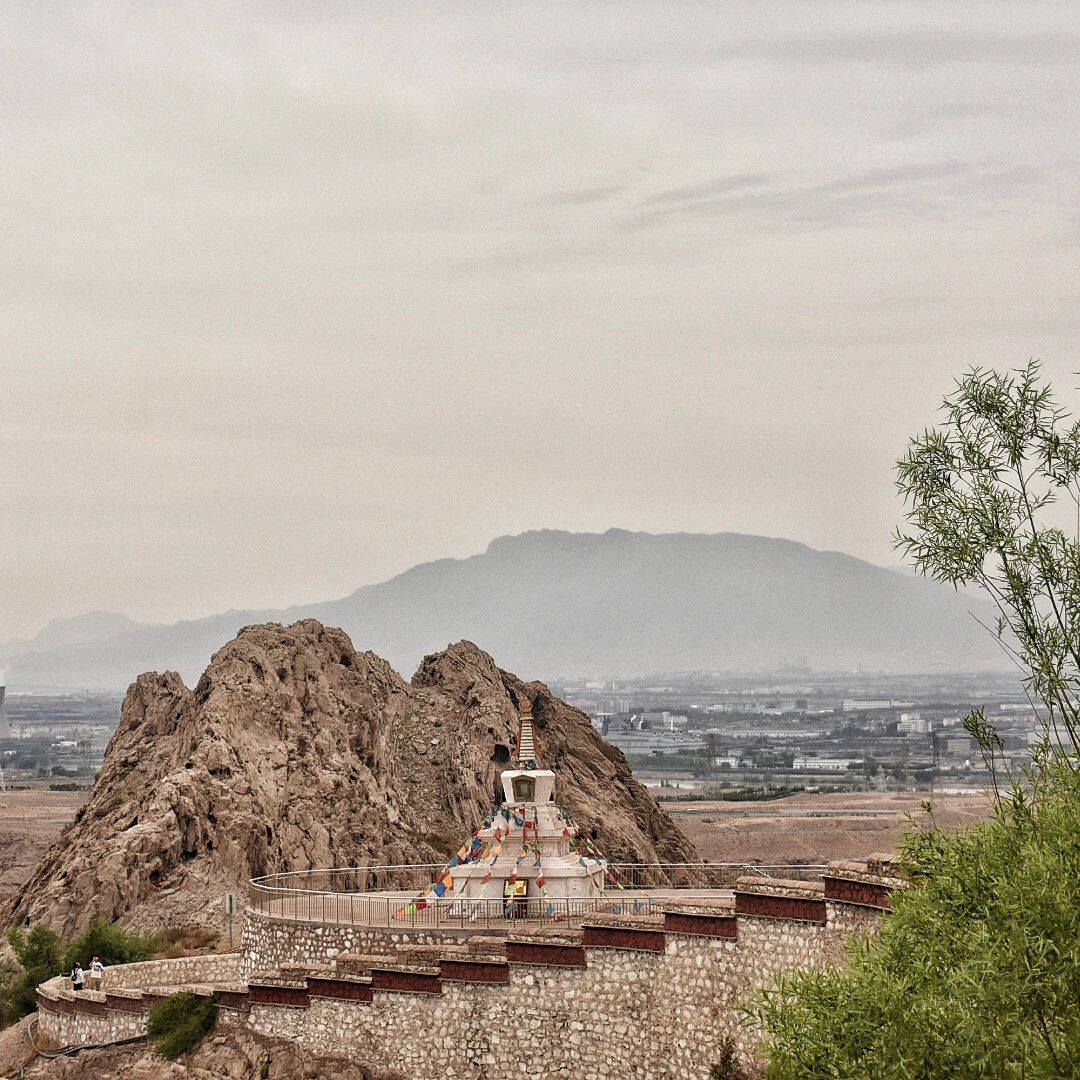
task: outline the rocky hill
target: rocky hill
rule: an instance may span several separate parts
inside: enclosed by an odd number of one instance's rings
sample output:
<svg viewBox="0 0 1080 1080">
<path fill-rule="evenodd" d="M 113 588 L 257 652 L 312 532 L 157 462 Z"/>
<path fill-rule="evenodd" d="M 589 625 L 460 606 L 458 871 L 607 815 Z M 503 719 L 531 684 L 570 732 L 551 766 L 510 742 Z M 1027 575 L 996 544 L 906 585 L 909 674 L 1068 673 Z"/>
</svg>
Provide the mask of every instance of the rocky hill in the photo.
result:
<svg viewBox="0 0 1080 1080">
<path fill-rule="evenodd" d="M 32 641 L 0 647 L 0 668 L 7 667 L 10 684 L 113 688 L 126 685 L 132 671 L 167 668 L 196 679 L 214 649 L 246 623 L 314 618 L 343 628 L 402 670 L 411 670 L 424 654 L 462 636 L 481 643 L 498 642 L 502 662 L 533 677 L 636 674 L 687 670 L 774 671 L 797 663 L 821 670 L 965 671 L 1001 668 L 1003 656 L 969 612 L 992 624 L 995 617 L 983 601 L 960 595 L 944 585 L 787 540 L 731 533 L 654 535 L 613 529 L 601 534 L 542 531 L 495 539 L 481 555 L 421 564 L 388 581 L 360 588 L 347 597 L 271 612 L 231 612 L 172 625 L 141 625 L 99 613 L 53 625 Z"/>
<path fill-rule="evenodd" d="M 30 919 L 71 935 L 97 916 L 151 928 L 219 916 L 221 895 L 264 873 L 322 867 L 440 860 L 457 848 L 495 803 L 497 775 L 511 756 L 521 706 L 532 705 L 541 763 L 557 769 L 557 797 L 611 858 L 621 861 L 692 861 L 697 857 L 687 839 L 632 776 L 621 753 L 603 741 L 583 714 L 556 698 L 541 682 L 526 683 L 497 667 L 489 655 L 467 641 L 426 657 L 410 684 L 373 652 L 356 652 L 347 634 L 309 619 L 285 628 L 278 623 L 248 627 L 217 653 L 193 691 L 174 673 L 141 675 L 129 689 L 100 774 L 79 817 L 50 849 L 7 913 L 9 920 Z"/>
</svg>

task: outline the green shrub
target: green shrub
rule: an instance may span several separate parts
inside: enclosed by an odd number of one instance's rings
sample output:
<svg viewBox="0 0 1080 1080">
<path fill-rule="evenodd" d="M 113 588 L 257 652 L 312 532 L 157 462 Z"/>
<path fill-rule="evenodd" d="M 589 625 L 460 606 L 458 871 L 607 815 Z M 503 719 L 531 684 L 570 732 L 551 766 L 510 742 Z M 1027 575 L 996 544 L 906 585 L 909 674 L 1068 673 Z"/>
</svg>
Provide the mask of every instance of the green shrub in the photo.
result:
<svg viewBox="0 0 1080 1080">
<path fill-rule="evenodd" d="M 9 971 L 4 981 L 3 998 L 4 1023 L 13 1022 L 37 1009 L 35 992 L 36 986 L 64 971 L 60 940 L 55 933 L 40 925 L 33 928 L 28 935 L 17 929 L 11 929 L 6 937 L 22 968 L 22 972 Z"/>
<path fill-rule="evenodd" d="M 156 955 L 157 959 L 173 959 L 212 950 L 220 938 L 220 932 L 195 924 L 190 924 L 183 926 L 170 926 L 162 932 Z"/>
<path fill-rule="evenodd" d="M 156 1051 L 163 1057 L 172 1060 L 193 1049 L 214 1029 L 217 1018 L 216 999 L 204 997 L 185 991 L 170 996 L 150 1009 L 147 1022 L 147 1034 L 154 1042 Z"/>
<path fill-rule="evenodd" d="M 26 975 L 34 981 L 34 985 L 52 978 L 63 969 L 63 963 L 59 938 L 54 932 L 43 926 L 37 925 L 26 936 L 19 929 L 12 929 L 8 935 L 8 940 Z"/>
<path fill-rule="evenodd" d="M 849 942 L 844 970 L 788 974 L 760 992 L 752 1016 L 767 1032 L 768 1077 L 977 1078 L 1044 1078 L 1080 1075 L 1080 774 L 1065 765 L 1043 780 L 1036 806 L 1021 791 L 1000 802 L 995 820 L 959 834 L 935 828 L 909 836 L 901 852 L 916 886 L 898 895 L 876 941 Z"/>
<path fill-rule="evenodd" d="M 750 1016 L 765 1028 L 770 1077 L 934 1079 L 938 1077 L 1016 1080 L 1080 1076 L 1080 533 L 1062 529 L 1064 506 L 1080 514 L 1080 426 L 1057 405 L 1035 362 L 1017 371 L 970 370 L 943 404 L 945 426 L 916 435 L 897 467 L 897 485 L 906 502 L 906 523 L 895 539 L 919 572 L 958 588 L 976 588 L 995 604 L 998 616 L 986 629 L 1019 671 L 1030 700 L 1043 708 L 1029 764 L 1019 766 L 1005 754 L 1001 736 L 979 708 L 968 715 L 964 728 L 978 742 L 993 790 L 994 820 L 958 836 L 935 829 L 908 837 L 901 853 L 916 886 L 895 897 L 895 912 L 884 919 L 878 940 L 850 943 L 846 969 L 787 975 L 760 991 Z"/>
<path fill-rule="evenodd" d="M 7 939 L 22 970 L 0 963 L 0 1028 L 36 1010 L 37 1006 L 35 991 L 38 985 L 58 975 L 69 973 L 77 960 L 88 973 L 91 960 L 96 954 L 106 966 L 150 959 L 158 950 L 161 941 L 156 937 L 126 930 L 116 924 L 95 920 L 84 934 L 64 949 L 56 933 L 43 926 L 35 926 L 28 934 L 16 927 L 9 931 Z"/>
<path fill-rule="evenodd" d="M 145 935 L 125 929 L 118 925 L 100 920 L 94 920 L 84 934 L 70 943 L 63 955 L 62 970 L 70 970 L 77 961 L 86 969 L 96 954 L 106 966 L 144 961 L 153 957 L 160 945 L 160 939 L 153 935 Z"/>
</svg>

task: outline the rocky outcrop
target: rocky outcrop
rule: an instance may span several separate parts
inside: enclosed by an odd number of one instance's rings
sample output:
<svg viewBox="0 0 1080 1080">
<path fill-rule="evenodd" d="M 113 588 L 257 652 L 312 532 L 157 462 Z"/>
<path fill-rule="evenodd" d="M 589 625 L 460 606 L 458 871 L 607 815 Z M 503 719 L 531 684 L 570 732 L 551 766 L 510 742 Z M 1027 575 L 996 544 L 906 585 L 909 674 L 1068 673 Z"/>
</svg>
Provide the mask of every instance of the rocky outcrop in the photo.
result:
<svg viewBox="0 0 1080 1080">
<path fill-rule="evenodd" d="M 308 619 L 287 627 L 275 624 L 248 627 L 216 654 L 193 691 L 174 673 L 142 675 L 130 686 L 100 774 L 79 817 L 52 847 L 8 910 L 9 920 L 43 922 L 69 936 L 97 917 L 153 928 L 185 921 L 219 922 L 221 895 L 264 873 L 346 865 L 442 860 L 477 826 L 496 801 L 497 777 L 512 755 L 518 715 L 523 706 L 532 706 L 541 763 L 558 771 L 557 798 L 612 860 L 684 862 L 697 857 L 687 839 L 632 776 L 622 754 L 601 739 L 583 714 L 554 697 L 543 683 L 525 683 L 501 669 L 478 646 L 462 641 L 426 658 L 410 684 L 372 652 L 357 652 L 345 632 Z"/>
<path fill-rule="evenodd" d="M 22 1075 L 28 1080 L 138 1080 L 250 1080 L 257 1076 L 266 1076 L 268 1080 L 405 1080 L 400 1073 L 375 1069 L 336 1055 L 330 1047 L 321 1054 L 300 1046 L 293 1040 L 264 1036 L 233 1025 L 220 1027 L 191 1053 L 174 1062 L 166 1061 L 145 1043 L 83 1052 L 76 1056 L 34 1060 Z M 20 1032 L 23 1046 L 28 1044 L 25 1034 Z"/>
</svg>

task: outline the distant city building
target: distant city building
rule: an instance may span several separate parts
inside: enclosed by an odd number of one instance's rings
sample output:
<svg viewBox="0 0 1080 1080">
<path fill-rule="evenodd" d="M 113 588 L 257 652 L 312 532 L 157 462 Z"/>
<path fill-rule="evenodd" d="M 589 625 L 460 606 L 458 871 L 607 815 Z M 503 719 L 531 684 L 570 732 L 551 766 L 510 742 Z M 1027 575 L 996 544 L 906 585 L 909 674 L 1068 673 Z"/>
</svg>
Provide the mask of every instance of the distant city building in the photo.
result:
<svg viewBox="0 0 1080 1080">
<path fill-rule="evenodd" d="M 607 740 L 625 754 L 648 755 L 658 755 L 696 752 L 702 749 L 703 744 L 701 740 L 693 736 L 661 731 L 627 730 L 616 731 L 609 729 Z"/>
<path fill-rule="evenodd" d="M 928 734 L 934 729 L 931 721 L 917 713 L 903 713 L 897 725 L 897 731 L 914 734 Z"/>
<path fill-rule="evenodd" d="M 6 680 L 3 672 L 0 672 L 0 738 L 9 739 L 13 737 L 12 727 L 7 715 L 5 704 L 6 688 Z"/>
<path fill-rule="evenodd" d="M 821 729 L 802 729 L 764 728 L 760 729 L 748 728 L 724 731 L 717 729 L 716 733 L 725 735 L 730 738 L 739 739 L 761 738 L 766 739 L 780 739 L 794 742 L 804 739 L 818 738 L 828 733 Z"/>
<path fill-rule="evenodd" d="M 667 711 L 652 711 L 640 713 L 640 718 L 643 727 L 647 727 L 653 730 L 660 730 L 673 731 L 677 729 L 682 730 L 686 728 L 689 722 L 688 716 L 682 715 L 674 715 Z"/>
<path fill-rule="evenodd" d="M 804 757 L 796 757 L 793 761 L 793 771 L 807 771 L 840 772 L 846 771 L 850 764 L 862 764 L 862 759 L 851 759 Z"/>
<path fill-rule="evenodd" d="M 892 709 L 909 707 L 915 703 L 908 701 L 898 701 L 887 699 L 844 699 L 842 703 L 842 711 L 847 712 Z"/>
</svg>

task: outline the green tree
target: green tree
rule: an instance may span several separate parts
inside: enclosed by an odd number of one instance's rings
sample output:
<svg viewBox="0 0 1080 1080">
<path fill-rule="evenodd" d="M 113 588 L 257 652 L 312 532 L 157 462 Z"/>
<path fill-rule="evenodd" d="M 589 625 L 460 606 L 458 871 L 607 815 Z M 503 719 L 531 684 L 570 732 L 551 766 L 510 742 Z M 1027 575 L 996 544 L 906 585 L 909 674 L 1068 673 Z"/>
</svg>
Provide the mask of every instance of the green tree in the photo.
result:
<svg viewBox="0 0 1080 1080">
<path fill-rule="evenodd" d="M 22 969 L 21 973 L 11 973 L 4 991 L 4 1023 L 13 1022 L 36 1010 L 35 990 L 38 985 L 64 971 L 60 941 L 56 934 L 44 926 L 38 925 L 33 928 L 28 935 L 17 929 L 10 930 L 7 939 Z"/>
<path fill-rule="evenodd" d="M 912 439 L 908 454 L 898 464 L 898 487 L 908 503 L 908 528 L 897 531 L 896 543 L 921 573 L 956 586 L 976 586 L 994 601 L 998 615 L 989 631 L 1015 664 L 1032 697 L 1049 712 L 1039 764 L 1056 758 L 1075 763 L 1080 747 L 1080 427 L 1055 403 L 1050 387 L 1041 381 L 1036 362 L 1012 374 L 975 370 L 959 382 L 956 392 L 944 401 L 947 425 Z M 965 725 L 987 750 L 998 751 L 1001 745 L 978 713 Z M 1066 520 L 1076 521 L 1071 536 L 1062 527 Z"/>
<path fill-rule="evenodd" d="M 144 961 L 150 959 L 158 951 L 162 940 L 154 935 L 145 935 L 102 920 L 94 920 L 83 934 L 69 944 L 63 955 L 62 970 L 70 970 L 77 961 L 86 969 L 95 955 L 107 966 Z"/>
<path fill-rule="evenodd" d="M 898 486 L 908 505 L 907 524 L 896 541 L 921 573 L 957 587 L 975 587 L 990 597 L 998 612 L 987 631 L 1016 665 L 1033 702 L 1039 701 L 1047 718 L 1029 766 L 1009 772 L 997 733 L 979 709 L 968 716 L 964 726 L 978 741 L 990 770 L 995 795 L 993 820 L 964 833 L 911 831 L 901 853 L 915 886 L 898 895 L 876 941 L 851 941 L 844 970 L 787 975 L 760 993 L 750 1017 L 765 1028 L 770 1077 L 1035 1078 L 1080 1075 L 1080 513 L 1080 428 L 1057 406 L 1035 363 L 1015 372 L 971 371 L 944 402 L 945 425 L 917 436 L 898 465 Z M 1074 516 L 1076 531 L 1067 533 L 1063 523 Z"/>
</svg>

